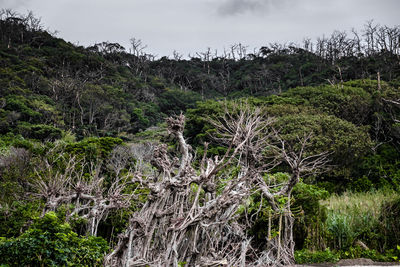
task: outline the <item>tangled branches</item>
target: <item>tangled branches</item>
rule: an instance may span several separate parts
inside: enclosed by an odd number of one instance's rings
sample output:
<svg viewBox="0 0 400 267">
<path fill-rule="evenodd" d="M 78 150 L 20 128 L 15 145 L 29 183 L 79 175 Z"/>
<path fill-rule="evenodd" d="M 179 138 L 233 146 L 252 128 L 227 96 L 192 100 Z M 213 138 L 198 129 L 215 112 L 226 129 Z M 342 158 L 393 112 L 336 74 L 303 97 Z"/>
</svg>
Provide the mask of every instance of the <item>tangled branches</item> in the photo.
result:
<svg viewBox="0 0 400 267">
<path fill-rule="evenodd" d="M 160 145 L 154 149 L 154 157 L 151 163 L 160 171 L 160 177 L 146 177 L 138 173 L 132 181 L 150 189 L 147 200 L 137 212 L 131 218 L 128 229 L 120 238 L 120 242 L 113 252 L 106 258 L 107 265 L 120 266 L 177 266 L 182 261 L 192 266 L 201 265 L 206 266 L 229 265 L 244 266 L 250 246 L 250 241 L 246 235 L 245 227 L 237 222 L 237 209 L 242 202 L 251 192 L 251 187 L 253 176 L 253 170 L 247 166 L 241 164 L 240 156 L 245 154 L 260 129 L 262 118 L 259 114 L 255 115 L 248 124 L 250 109 L 237 114 L 235 122 L 231 121 L 229 125 L 232 134 L 226 153 L 221 157 L 207 158 L 207 144 L 198 168 L 193 168 L 193 153 L 190 146 L 186 142 L 183 135 L 185 117 L 181 115 L 175 118 L 167 119 L 168 130 L 178 143 L 180 159 L 169 157 L 165 145 Z"/>
<path fill-rule="evenodd" d="M 43 215 L 49 211 L 54 211 L 62 205 L 67 205 L 66 216 L 68 220 L 75 216 L 79 217 L 87 220 L 87 230 L 88 234 L 96 236 L 100 221 L 106 219 L 110 211 L 130 207 L 133 194 L 128 194 L 124 192 L 127 185 L 126 177 L 120 175 L 122 161 L 116 160 L 112 156 L 108 162 L 109 167 L 115 172 L 110 182 L 106 182 L 101 173 L 102 164 L 90 164 L 81 159 L 74 157 L 64 157 L 65 155 L 61 153 L 58 157 L 51 162 L 46 158 L 42 163 L 43 166 L 39 166 L 35 169 L 36 177 L 31 184 L 33 191 L 32 195 L 37 198 L 44 200 L 45 203 L 42 214 Z M 61 162 L 63 166 L 55 166 L 57 162 Z"/>
<path fill-rule="evenodd" d="M 292 147 L 285 143 L 271 125 L 275 120 L 262 114 L 261 110 L 244 105 L 236 108 L 218 120 L 211 120 L 216 129 L 216 140 L 227 147 L 224 155 L 207 157 L 208 144 L 205 144 L 204 153 L 198 161 L 194 160 L 192 148 L 187 144 L 183 134 L 185 119 L 183 115 L 167 119 L 168 132 L 176 140 L 179 157 L 171 156 L 165 144 L 161 144 L 153 149 L 153 158 L 149 161 L 159 173 L 145 172 L 137 168 L 130 182 L 142 193 L 145 200 L 139 203 L 130 219 L 126 231 L 120 234 L 118 243 L 110 254 L 105 257 L 106 266 L 179 266 L 182 262 L 192 266 L 248 266 L 285 265 L 294 263 L 293 218 L 290 208 L 290 197 L 293 187 L 299 180 L 300 175 L 317 170 L 327 162 L 327 154 L 309 155 L 306 151 L 311 135 L 299 139 L 300 145 Z M 266 249 L 260 250 L 252 246 L 251 238 L 247 236 L 246 230 L 248 226 L 239 219 L 239 209 L 254 190 L 260 190 L 274 212 L 279 215 L 279 234 L 273 238 L 269 235 L 266 239 Z M 279 164 L 284 164 L 292 171 L 289 180 L 280 184 L 269 184 L 264 175 Z M 277 203 L 280 196 L 289 199 L 284 206 Z"/>
</svg>

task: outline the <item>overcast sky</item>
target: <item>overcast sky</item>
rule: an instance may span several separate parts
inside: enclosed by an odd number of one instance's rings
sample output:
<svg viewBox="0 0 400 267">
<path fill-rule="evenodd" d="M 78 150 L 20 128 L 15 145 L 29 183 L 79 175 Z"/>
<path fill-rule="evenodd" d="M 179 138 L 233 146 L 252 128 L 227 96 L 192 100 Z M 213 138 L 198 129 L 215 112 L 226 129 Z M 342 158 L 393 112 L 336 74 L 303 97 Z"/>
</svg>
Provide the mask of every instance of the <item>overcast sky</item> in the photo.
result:
<svg viewBox="0 0 400 267">
<path fill-rule="evenodd" d="M 372 19 L 376 22 L 385 25 L 392 26 L 400 24 L 400 0 L 0 0 L 0 8 L 11 8 L 19 12 L 33 11 L 36 16 L 41 18 L 45 27 L 59 32 L 58 36 L 76 44 L 87 46 L 103 41 L 118 42 L 129 50 L 129 39 L 133 37 L 141 39 L 147 46 L 146 52 L 160 56 L 171 55 L 175 49 L 183 54 L 205 51 L 209 47 L 220 51 L 237 42 L 249 46 L 249 49 L 257 48 L 272 42 L 286 43 L 291 41 L 300 42 L 305 37 L 315 38 L 324 35 L 329 35 L 335 30 L 343 30 L 350 31 L 353 27 L 360 30 L 365 22 Z"/>
</svg>

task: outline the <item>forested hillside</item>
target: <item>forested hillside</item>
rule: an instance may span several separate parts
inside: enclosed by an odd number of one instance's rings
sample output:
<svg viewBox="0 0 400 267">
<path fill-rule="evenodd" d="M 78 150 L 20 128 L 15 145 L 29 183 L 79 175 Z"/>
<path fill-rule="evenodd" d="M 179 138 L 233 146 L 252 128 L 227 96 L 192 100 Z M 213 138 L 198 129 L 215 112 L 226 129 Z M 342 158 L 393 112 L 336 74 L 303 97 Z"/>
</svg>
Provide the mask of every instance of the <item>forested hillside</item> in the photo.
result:
<svg viewBox="0 0 400 267">
<path fill-rule="evenodd" d="M 367 22 L 362 30 L 349 33 L 338 31 L 316 40 L 305 39 L 302 44 L 268 44 L 250 53 L 244 44 L 235 44 L 225 51 L 208 50 L 185 57 L 177 52 L 171 57 L 158 58 L 146 52 L 141 40 L 131 38 L 131 47 L 125 48 L 117 43 L 104 42 L 88 47 L 74 45 L 49 32 L 33 14 L 23 15 L 4 9 L 0 14 L 0 263 L 6 266 L 65 265 L 88 266 L 110 265 L 121 266 L 193 266 L 197 263 L 234 266 L 257 266 L 336 261 L 342 258 L 366 257 L 379 261 L 398 261 L 400 256 L 400 199 L 398 192 L 400 185 L 400 28 Z"/>
</svg>

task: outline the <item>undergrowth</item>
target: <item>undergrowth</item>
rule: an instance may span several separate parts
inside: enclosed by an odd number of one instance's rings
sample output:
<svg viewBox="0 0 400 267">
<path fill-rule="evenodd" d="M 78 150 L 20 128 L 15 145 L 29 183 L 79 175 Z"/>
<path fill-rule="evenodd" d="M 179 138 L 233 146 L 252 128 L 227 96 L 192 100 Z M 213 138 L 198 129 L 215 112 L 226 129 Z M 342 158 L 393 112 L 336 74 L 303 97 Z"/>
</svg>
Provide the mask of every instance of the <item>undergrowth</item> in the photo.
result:
<svg viewBox="0 0 400 267">
<path fill-rule="evenodd" d="M 364 192 L 346 192 L 341 195 L 333 194 L 328 198 L 319 202 L 327 208 L 327 217 L 322 231 L 319 235 L 324 237 L 325 250 L 319 250 L 315 251 L 310 247 L 297 251 L 295 255 L 297 263 L 308 263 L 335 262 L 340 259 L 351 258 L 367 258 L 377 261 L 398 261 L 400 258 L 400 243 L 398 231 L 400 218 L 400 196 L 393 190 L 381 189 L 376 191 Z"/>
</svg>

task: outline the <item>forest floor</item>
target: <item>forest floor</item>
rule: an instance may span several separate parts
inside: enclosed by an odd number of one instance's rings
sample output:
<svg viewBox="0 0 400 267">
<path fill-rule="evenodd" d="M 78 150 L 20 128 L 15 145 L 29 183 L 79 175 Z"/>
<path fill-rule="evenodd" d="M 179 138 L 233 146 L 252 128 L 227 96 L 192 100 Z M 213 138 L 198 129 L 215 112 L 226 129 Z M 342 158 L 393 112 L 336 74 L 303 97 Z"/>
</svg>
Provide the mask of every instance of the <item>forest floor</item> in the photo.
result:
<svg viewBox="0 0 400 267">
<path fill-rule="evenodd" d="M 369 259 L 359 258 L 361 259 L 350 259 L 340 260 L 339 262 L 335 263 L 329 263 L 311 264 L 295 265 L 295 267 L 308 267 L 306 266 L 315 267 L 339 267 L 343 266 L 350 267 L 367 266 L 372 267 L 395 266 L 400 267 L 400 263 L 396 262 L 375 262 Z"/>
</svg>

